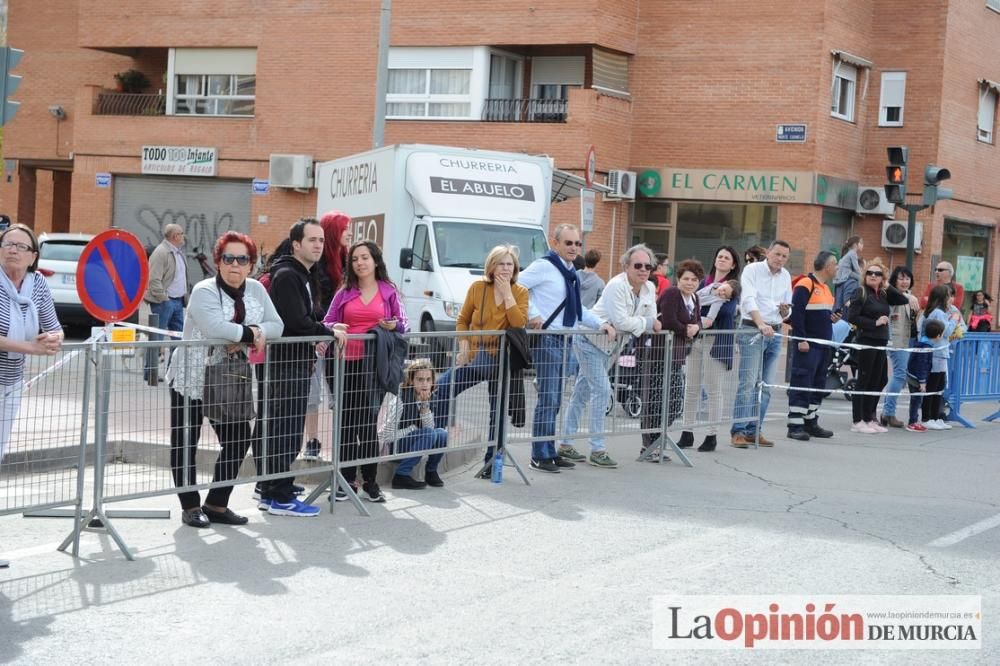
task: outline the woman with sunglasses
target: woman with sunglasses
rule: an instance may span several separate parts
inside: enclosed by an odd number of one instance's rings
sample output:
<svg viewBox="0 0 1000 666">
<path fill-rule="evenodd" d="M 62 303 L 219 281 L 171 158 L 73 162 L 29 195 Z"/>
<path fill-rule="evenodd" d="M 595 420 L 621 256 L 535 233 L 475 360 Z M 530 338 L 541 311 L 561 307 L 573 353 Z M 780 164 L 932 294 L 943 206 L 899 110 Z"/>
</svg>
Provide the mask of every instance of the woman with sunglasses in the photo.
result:
<svg viewBox="0 0 1000 666">
<path fill-rule="evenodd" d="M 63 337 L 63 332 L 56 315 L 53 300 L 45 278 L 36 272 L 39 256 L 37 238 L 29 228 L 20 224 L 14 224 L 5 229 L 0 236 L 0 331 L 0 464 L 19 409 L 26 355 L 52 356 L 60 350 Z M 0 559 L 0 567 L 7 567 L 7 562 Z"/>
<path fill-rule="evenodd" d="M 171 463 L 175 484 L 181 487 L 197 484 L 196 460 L 203 419 L 204 372 L 206 366 L 222 362 L 231 353 L 245 354 L 249 347 L 262 352 L 267 339 L 281 336 L 283 324 L 264 286 L 248 277 L 256 262 L 257 250 L 254 241 L 244 234 L 229 230 L 216 241 L 213 252 L 217 275 L 198 282 L 192 290 L 183 328 L 183 341 L 225 340 L 231 343 L 222 347 L 212 347 L 206 344 L 177 347 L 173 353 L 167 378 L 170 386 Z M 210 489 L 203 506 L 198 491 L 179 492 L 183 523 L 196 528 L 208 527 L 212 523 L 236 525 L 246 524 L 248 519 L 233 512 L 228 506 L 232 485 Z M 250 422 L 221 423 L 209 420 L 222 447 L 214 468 L 213 482 L 227 482 L 235 479 L 252 441 Z"/>
<path fill-rule="evenodd" d="M 917 299 L 911 295 L 904 294 L 891 285 L 886 286 L 886 269 L 882 260 L 874 259 L 866 263 L 862 286 L 851 296 L 847 319 L 857 328 L 855 343 L 879 348 L 866 348 L 859 352 L 857 391 L 852 397 L 853 424 L 850 431 L 861 434 L 872 434 L 888 432 L 876 419 L 876 412 L 881 392 L 887 383 L 887 360 L 885 348 L 890 339 L 891 306 L 908 305 L 914 310 L 918 309 Z"/>
</svg>

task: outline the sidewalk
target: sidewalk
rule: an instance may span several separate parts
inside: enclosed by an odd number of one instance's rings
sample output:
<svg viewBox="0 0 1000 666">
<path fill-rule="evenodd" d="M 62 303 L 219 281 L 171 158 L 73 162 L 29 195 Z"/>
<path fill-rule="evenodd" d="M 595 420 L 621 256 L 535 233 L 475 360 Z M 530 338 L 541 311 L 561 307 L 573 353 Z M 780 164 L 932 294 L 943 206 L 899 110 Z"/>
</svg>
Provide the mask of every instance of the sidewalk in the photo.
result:
<svg viewBox="0 0 1000 666">
<path fill-rule="evenodd" d="M 177 663 L 211 659 L 215 663 L 326 663 L 332 657 L 372 661 L 445 663 L 638 662 L 730 663 L 747 658 L 736 653 L 664 653 L 651 650 L 650 599 L 655 594 L 789 593 L 983 594 L 985 650 L 966 654 L 979 663 L 998 663 L 996 563 L 1000 530 L 986 530 L 942 548 L 927 544 L 997 514 L 1000 425 L 982 423 L 979 429 L 917 434 L 894 430 L 886 435 L 852 439 L 842 426 L 833 440 L 803 443 L 777 438 L 775 449 L 736 450 L 723 443 L 714 454 L 692 453 L 695 468 L 635 462 L 637 436 L 614 437 L 609 448 L 623 466 L 615 471 L 585 466 L 553 476 L 529 471 L 530 488 L 508 467 L 502 486 L 471 478 L 469 472 L 450 476 L 444 488 L 390 493 L 387 505 L 368 505 L 373 517 L 363 519 L 346 503 L 314 519 L 277 518 L 256 512 L 247 485 L 235 490 L 233 508 L 252 518 L 248 527 L 195 530 L 182 525 L 172 496 L 127 505 L 175 510 L 171 520 L 118 520 L 115 524 L 139 558 L 127 563 L 106 535 L 84 534 L 80 562 L 54 550 L 71 527 L 66 519 L 0 518 L 0 549 L 13 563 L 0 576 L 0 662 L 29 663 L 104 662 L 110 657 L 122 663 Z M 941 663 L 940 655 L 885 652 L 824 654 L 823 663 Z M 777 657 L 787 663 L 815 663 L 815 656 L 788 651 Z M 979 418 L 996 408 L 985 403 L 968 409 Z M 527 469 L 528 446 L 510 448 Z"/>
</svg>

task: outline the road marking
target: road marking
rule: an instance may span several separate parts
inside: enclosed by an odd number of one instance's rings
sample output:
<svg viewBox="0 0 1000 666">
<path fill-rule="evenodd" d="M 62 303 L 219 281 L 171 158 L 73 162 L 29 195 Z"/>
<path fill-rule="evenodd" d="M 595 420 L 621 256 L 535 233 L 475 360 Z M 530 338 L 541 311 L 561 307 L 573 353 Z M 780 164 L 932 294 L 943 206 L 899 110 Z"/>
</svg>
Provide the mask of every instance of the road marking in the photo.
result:
<svg viewBox="0 0 1000 666">
<path fill-rule="evenodd" d="M 4 558 L 14 561 L 29 557 L 53 552 L 57 552 L 57 548 L 61 544 L 57 542 L 49 544 L 34 546 L 22 549 L 11 551 L 0 551 Z"/>
<path fill-rule="evenodd" d="M 939 538 L 927 544 L 928 546 L 942 548 L 954 545 L 966 539 L 981 533 L 1000 526 L 1000 513 L 990 518 L 985 519 Z"/>
</svg>

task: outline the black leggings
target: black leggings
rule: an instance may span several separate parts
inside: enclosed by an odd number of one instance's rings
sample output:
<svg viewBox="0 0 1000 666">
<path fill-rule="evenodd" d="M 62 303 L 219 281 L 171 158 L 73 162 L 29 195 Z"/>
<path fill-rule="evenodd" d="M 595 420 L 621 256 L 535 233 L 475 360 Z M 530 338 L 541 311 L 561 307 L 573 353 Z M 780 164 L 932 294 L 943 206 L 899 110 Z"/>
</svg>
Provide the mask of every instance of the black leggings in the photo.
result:
<svg viewBox="0 0 1000 666">
<path fill-rule="evenodd" d="M 876 420 L 877 405 L 881 396 L 877 394 L 882 391 L 887 382 L 887 359 L 885 350 L 863 349 L 858 352 L 858 371 L 857 390 L 877 393 L 873 395 L 865 395 L 855 394 L 852 398 L 852 414 L 854 423 L 861 421 L 870 422 Z M 886 341 L 868 340 L 858 340 L 859 344 L 879 345 L 884 346 Z"/>
<path fill-rule="evenodd" d="M 197 449 L 200 438 L 203 418 L 202 400 L 188 399 L 187 419 L 185 417 L 184 396 L 171 388 L 170 395 L 171 452 L 170 457 L 174 482 L 177 487 L 197 485 Z M 225 424 L 209 421 L 217 435 L 222 449 L 215 463 L 213 482 L 233 481 L 236 477 L 252 441 L 250 424 L 246 422 L 230 423 Z M 205 504 L 220 507 L 227 507 L 232 490 L 232 485 L 209 489 Z M 199 491 L 178 492 L 181 505 L 184 510 L 198 508 L 201 504 Z M 184 465 L 184 453 L 186 432 L 188 437 L 188 462 Z"/>
<path fill-rule="evenodd" d="M 379 406 L 376 402 L 376 381 L 373 364 L 375 359 L 364 359 L 344 362 L 344 376 L 343 391 L 341 395 L 342 411 L 340 459 L 344 478 L 349 482 L 355 482 L 358 465 L 346 466 L 350 461 L 378 456 L 377 422 Z M 377 462 L 361 465 L 362 477 L 365 483 L 375 482 L 377 474 Z"/>
</svg>

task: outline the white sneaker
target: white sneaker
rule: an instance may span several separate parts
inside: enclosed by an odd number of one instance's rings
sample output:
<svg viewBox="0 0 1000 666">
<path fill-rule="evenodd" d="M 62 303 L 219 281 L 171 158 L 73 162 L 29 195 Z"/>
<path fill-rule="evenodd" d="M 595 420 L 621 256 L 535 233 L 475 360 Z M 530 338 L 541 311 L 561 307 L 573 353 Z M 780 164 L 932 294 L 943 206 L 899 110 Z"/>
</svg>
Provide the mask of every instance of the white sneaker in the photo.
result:
<svg viewBox="0 0 1000 666">
<path fill-rule="evenodd" d="M 854 423 L 850 429 L 850 431 L 855 433 L 862 434 L 874 434 L 877 432 L 875 430 L 871 429 L 868 423 L 862 421 Z"/>
<path fill-rule="evenodd" d="M 952 429 L 953 427 L 951 424 L 941 419 L 937 419 L 936 421 L 939 426 L 943 429 Z"/>
<path fill-rule="evenodd" d="M 945 430 L 942 426 L 938 425 L 938 421 L 934 420 L 927 420 L 923 425 L 929 430 Z"/>
<path fill-rule="evenodd" d="M 876 421 L 871 421 L 866 423 L 874 433 L 884 433 L 888 432 L 888 429 L 882 426 Z"/>
</svg>

